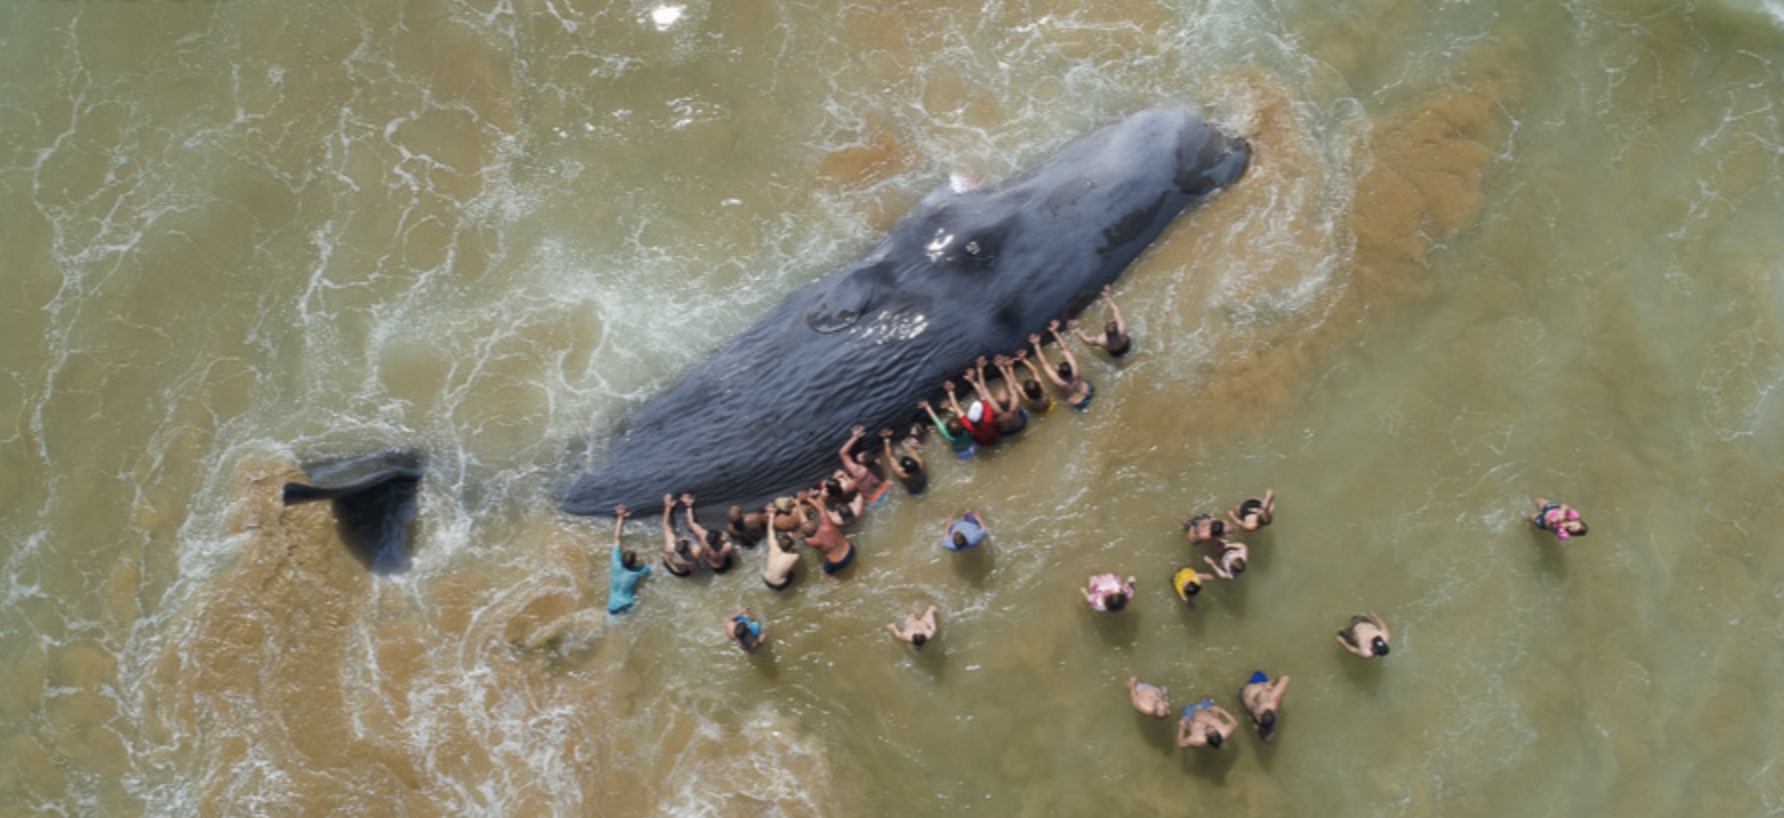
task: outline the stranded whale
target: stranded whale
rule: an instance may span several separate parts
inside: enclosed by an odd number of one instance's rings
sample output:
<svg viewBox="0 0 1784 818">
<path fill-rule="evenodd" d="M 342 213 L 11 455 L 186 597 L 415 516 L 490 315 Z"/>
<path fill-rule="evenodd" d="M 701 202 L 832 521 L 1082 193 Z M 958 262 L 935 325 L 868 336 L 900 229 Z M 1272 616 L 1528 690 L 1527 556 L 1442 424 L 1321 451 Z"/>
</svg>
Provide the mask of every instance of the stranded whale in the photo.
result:
<svg viewBox="0 0 1784 818">
<path fill-rule="evenodd" d="M 862 258 L 800 289 L 637 412 L 594 467 L 578 477 L 560 502 L 572 514 L 604 515 L 623 502 L 637 514 L 658 511 L 665 493 L 691 492 L 710 511 L 736 504 L 758 509 L 774 496 L 814 484 L 837 466 L 836 451 L 856 423 L 874 430 L 911 418 L 917 402 L 980 356 L 1013 352 L 1051 319 L 1074 315 L 1110 283 L 1185 209 L 1239 179 L 1248 165 L 1250 145 L 1183 108 L 1144 111 L 1079 139 L 1051 158 L 991 186 L 961 192 L 944 185 L 928 195 Z"/>
</svg>

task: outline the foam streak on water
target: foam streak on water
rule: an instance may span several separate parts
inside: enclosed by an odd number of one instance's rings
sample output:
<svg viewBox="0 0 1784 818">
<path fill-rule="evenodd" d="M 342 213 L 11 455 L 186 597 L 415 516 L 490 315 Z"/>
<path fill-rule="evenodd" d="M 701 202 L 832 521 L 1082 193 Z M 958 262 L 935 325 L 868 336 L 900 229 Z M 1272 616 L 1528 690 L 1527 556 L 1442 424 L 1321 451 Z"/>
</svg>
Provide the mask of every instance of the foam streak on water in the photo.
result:
<svg viewBox="0 0 1784 818">
<path fill-rule="evenodd" d="M 1784 378 L 1784 200 L 1784 18 L 1775 2 L 1369 3 L 1359 7 L 1250 2 L 724 4 L 505 0 L 318 8 L 247 3 L 27 3 L 0 15 L 0 637 L 0 815 L 859 815 L 1177 813 L 1188 803 L 1224 815 L 1775 814 L 1784 800 L 1773 680 L 1784 672 L 1778 397 Z M 858 530 L 859 564 L 838 581 L 806 565 L 784 595 L 761 587 L 759 553 L 724 577 L 647 578 L 635 613 L 604 614 L 609 529 L 556 514 L 552 495 L 637 407 L 794 289 L 859 255 L 924 193 L 950 177 L 993 181 L 1124 113 L 1190 100 L 1256 147 L 1247 179 L 1171 229 L 1115 289 L 1138 346 L 1119 364 L 1081 353 L 1096 404 L 1036 417 L 1020 441 L 962 465 L 931 445 L 931 492 L 878 507 Z M 324 505 L 282 510 L 276 495 L 300 462 L 398 444 L 429 453 L 412 572 L 371 578 L 337 542 Z M 1123 686 L 1130 675 L 1225 704 L 1253 668 L 1294 677 L 1275 745 L 1243 736 L 1218 753 L 1177 751 L 1170 725 L 1131 712 Z M 1252 569 L 1184 608 L 1166 584 L 1189 555 L 1175 524 L 1272 486 L 1280 495 L 1277 525 L 1251 536 Z M 1393 656 L 1365 665 L 1340 652 L 1331 634 L 1363 609 L 1390 621 Z M 1139 598 L 1121 617 L 1090 618 L 1075 588 L 1101 570 L 1139 576 Z M 1524 522 L 1538 494 L 1578 504 L 1593 533 L 1561 546 Z M 942 517 L 970 506 L 990 522 L 990 546 L 959 556 L 935 548 Z M 745 603 L 769 621 L 770 648 L 750 659 L 727 647 L 717 623 Z M 942 637 L 915 653 L 881 626 L 936 603 Z M 661 543 L 654 519 L 633 522 L 624 543 L 649 554 Z"/>
</svg>

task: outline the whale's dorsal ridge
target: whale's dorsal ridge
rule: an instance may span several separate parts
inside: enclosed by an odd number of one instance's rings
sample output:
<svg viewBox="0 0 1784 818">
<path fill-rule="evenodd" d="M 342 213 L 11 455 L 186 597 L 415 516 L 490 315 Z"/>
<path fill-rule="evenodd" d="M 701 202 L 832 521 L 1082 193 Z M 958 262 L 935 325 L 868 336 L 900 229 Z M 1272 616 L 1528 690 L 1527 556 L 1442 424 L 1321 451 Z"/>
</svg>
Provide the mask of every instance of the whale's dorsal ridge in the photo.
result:
<svg viewBox="0 0 1784 818">
<path fill-rule="evenodd" d="M 805 315 L 805 322 L 814 331 L 826 334 L 844 331 L 857 324 L 891 288 L 896 271 L 893 263 L 887 259 L 865 264 L 836 277 L 829 286 L 815 296 Z"/>
</svg>

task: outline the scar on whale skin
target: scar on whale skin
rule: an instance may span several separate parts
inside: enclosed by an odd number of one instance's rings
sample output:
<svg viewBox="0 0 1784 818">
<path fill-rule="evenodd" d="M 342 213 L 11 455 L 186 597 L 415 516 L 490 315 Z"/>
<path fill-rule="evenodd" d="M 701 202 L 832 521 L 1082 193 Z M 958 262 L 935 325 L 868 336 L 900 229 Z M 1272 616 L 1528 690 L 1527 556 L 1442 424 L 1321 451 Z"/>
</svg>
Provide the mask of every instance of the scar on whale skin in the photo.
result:
<svg viewBox="0 0 1784 818">
<path fill-rule="evenodd" d="M 577 477 L 560 502 L 569 514 L 604 515 L 620 503 L 643 515 L 659 511 L 663 494 L 693 493 L 707 509 L 760 506 L 775 496 L 813 484 L 833 469 L 836 448 L 856 423 L 878 428 L 910 418 L 916 402 L 978 357 L 1014 350 L 1050 320 L 1076 314 L 1123 271 L 1183 211 L 1240 179 L 1249 163 L 1247 141 L 1209 124 L 1191 109 L 1177 108 L 1143 111 L 1082 137 L 1052 157 L 994 184 L 963 190 L 946 183 L 929 193 L 863 257 L 795 291 L 633 415 L 598 463 Z"/>
</svg>

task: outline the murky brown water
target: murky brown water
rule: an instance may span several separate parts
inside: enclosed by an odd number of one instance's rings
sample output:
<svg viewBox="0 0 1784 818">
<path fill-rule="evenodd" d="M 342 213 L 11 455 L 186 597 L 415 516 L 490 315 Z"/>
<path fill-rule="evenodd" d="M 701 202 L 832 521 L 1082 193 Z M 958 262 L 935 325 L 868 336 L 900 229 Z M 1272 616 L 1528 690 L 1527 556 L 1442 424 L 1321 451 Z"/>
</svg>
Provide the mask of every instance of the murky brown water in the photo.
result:
<svg viewBox="0 0 1784 818">
<path fill-rule="evenodd" d="M 18 3 L 0 11 L 0 407 L 0 815 L 1153 815 L 1765 815 L 1784 809 L 1774 684 L 1784 665 L 1784 555 L 1769 545 L 1780 523 L 1784 141 L 1784 13 L 1773 4 L 1365 4 L 1346 13 L 1264 4 L 745 6 L 587 3 L 311 6 L 223 1 Z M 1255 142 L 1246 180 L 1177 224 L 1116 289 L 1139 345 L 1119 366 L 1086 354 L 1097 405 L 1038 418 L 1020 441 L 963 465 L 934 450 L 932 492 L 877 508 L 860 529 L 861 563 L 839 582 L 806 565 L 792 592 L 762 588 L 758 553 L 725 577 L 646 579 L 636 613 L 604 616 L 607 527 L 557 514 L 550 498 L 576 452 L 787 292 L 855 256 L 951 169 L 994 180 L 1124 112 L 1190 99 Z M 373 578 L 342 548 L 324 507 L 281 508 L 276 491 L 303 460 L 401 442 L 430 452 L 413 571 Z M 1188 754 L 1125 700 L 1129 675 L 1226 704 L 1253 668 L 1292 676 L 1280 740 Z M 1185 610 L 1167 584 L 1189 557 L 1175 524 L 1191 511 L 1221 509 L 1270 485 L 1280 494 L 1278 524 L 1252 537 L 1253 569 Z M 1342 653 L 1331 633 L 1368 608 L 1393 627 L 1393 656 L 1368 664 Z M 1593 533 L 1561 546 L 1522 521 L 1536 493 L 1578 504 Z M 1074 588 L 1105 569 L 1140 577 L 1137 603 L 1117 617 L 1092 617 Z M 966 506 L 987 517 L 991 546 L 960 556 L 936 548 L 941 518 Z M 727 647 L 717 622 L 744 603 L 768 618 L 770 649 L 750 659 Z M 916 654 L 880 626 L 935 603 L 942 635 Z M 626 542 L 654 548 L 655 521 L 642 521 Z"/>
</svg>

